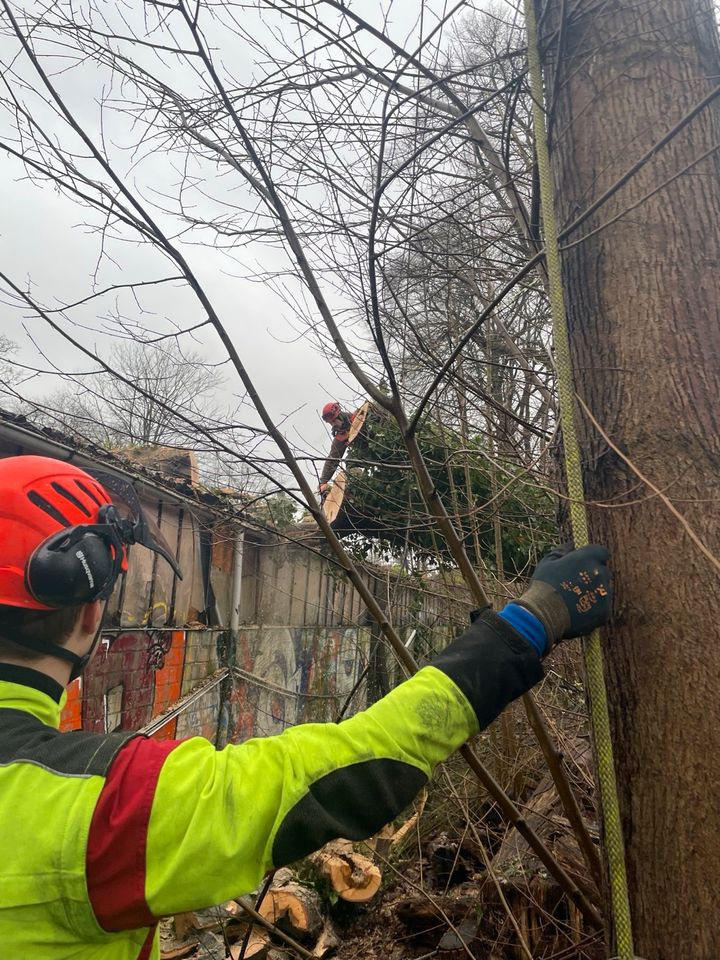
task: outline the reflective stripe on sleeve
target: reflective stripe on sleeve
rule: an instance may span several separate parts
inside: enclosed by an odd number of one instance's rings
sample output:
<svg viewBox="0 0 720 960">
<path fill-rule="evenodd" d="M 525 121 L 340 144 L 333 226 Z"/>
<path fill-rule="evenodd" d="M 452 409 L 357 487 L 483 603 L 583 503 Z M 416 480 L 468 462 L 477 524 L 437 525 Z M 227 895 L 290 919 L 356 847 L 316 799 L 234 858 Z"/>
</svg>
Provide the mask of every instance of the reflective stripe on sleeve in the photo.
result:
<svg viewBox="0 0 720 960">
<path fill-rule="evenodd" d="M 145 893 L 147 836 L 149 820 L 158 779 L 165 760 L 181 741 L 157 741 L 145 738 L 135 738 L 122 748 L 113 762 L 93 813 L 88 839 L 86 866 L 89 899 L 98 922 L 108 932 L 152 926 L 155 920 L 148 907 Z"/>
</svg>

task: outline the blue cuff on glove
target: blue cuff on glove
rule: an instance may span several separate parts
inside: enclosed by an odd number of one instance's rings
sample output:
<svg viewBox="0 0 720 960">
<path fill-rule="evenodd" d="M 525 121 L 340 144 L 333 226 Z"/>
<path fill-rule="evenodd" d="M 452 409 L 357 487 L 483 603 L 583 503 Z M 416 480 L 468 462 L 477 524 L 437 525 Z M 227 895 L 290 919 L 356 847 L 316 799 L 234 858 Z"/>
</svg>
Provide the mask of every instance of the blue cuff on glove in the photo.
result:
<svg viewBox="0 0 720 960">
<path fill-rule="evenodd" d="M 546 631 L 541 621 L 525 608 L 514 603 L 509 603 L 497 614 L 502 618 L 537 650 L 539 655 L 543 656 L 547 651 L 547 638 Z"/>
</svg>

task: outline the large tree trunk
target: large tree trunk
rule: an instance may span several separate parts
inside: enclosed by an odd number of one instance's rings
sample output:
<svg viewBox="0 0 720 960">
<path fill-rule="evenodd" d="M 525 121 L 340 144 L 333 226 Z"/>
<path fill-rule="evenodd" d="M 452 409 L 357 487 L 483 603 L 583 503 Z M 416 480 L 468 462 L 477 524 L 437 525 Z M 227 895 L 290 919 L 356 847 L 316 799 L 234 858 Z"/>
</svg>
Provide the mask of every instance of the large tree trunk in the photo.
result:
<svg viewBox="0 0 720 960">
<path fill-rule="evenodd" d="M 587 417 L 580 413 L 587 497 L 613 506 L 591 509 L 591 534 L 611 547 L 617 587 L 615 622 L 606 635 L 607 670 L 637 953 L 654 960 L 717 960 L 720 918 L 717 872 L 720 861 L 720 725 L 717 706 L 720 681 L 720 573 L 695 545 L 664 502 L 610 449 Z M 715 100 L 566 242 L 571 243 L 626 210 L 619 221 L 562 254 L 576 388 L 614 444 L 673 503 L 716 556 L 720 554 L 720 170 L 716 152 L 630 211 L 629 207 L 720 142 L 720 100 Z M 561 230 L 599 196 L 719 82 L 720 74 L 717 34 L 710 0 L 550 1 L 541 29 L 546 87 L 555 96 L 551 151 Z M 559 15 L 564 7 L 568 18 L 559 33 Z"/>
</svg>

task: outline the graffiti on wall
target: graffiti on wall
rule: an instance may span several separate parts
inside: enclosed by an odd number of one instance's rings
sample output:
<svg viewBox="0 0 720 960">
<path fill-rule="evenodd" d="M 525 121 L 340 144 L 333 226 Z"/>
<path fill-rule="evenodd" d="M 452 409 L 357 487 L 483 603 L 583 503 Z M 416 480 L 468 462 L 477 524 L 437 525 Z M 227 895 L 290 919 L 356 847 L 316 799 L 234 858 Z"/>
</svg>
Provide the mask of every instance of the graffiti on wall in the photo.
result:
<svg viewBox="0 0 720 960">
<path fill-rule="evenodd" d="M 370 635 L 369 628 L 283 627 L 246 627 L 239 632 L 235 654 L 236 670 L 230 693 L 222 707 L 218 743 L 240 742 L 254 736 L 265 736 L 279 733 L 294 723 L 310 721 L 332 721 L 360 679 L 367 663 Z M 364 705 L 365 690 L 362 682 L 354 697 L 351 711 Z"/>
<path fill-rule="evenodd" d="M 200 735 L 222 744 L 276 734 L 297 722 L 334 720 L 351 692 L 357 687 L 349 712 L 363 708 L 366 694 L 364 682 L 357 685 L 367 664 L 370 638 L 369 628 L 283 627 L 248 627 L 239 631 L 234 656 L 238 669 L 225 689 L 217 685 L 153 735 L 162 740 Z M 70 687 L 62 718 L 62 728 L 106 732 L 116 729 L 140 729 L 178 702 L 218 668 L 217 634 L 209 630 L 126 630 L 103 635 L 94 657 L 82 677 Z"/>
<path fill-rule="evenodd" d="M 175 732 L 171 735 L 166 736 L 171 739 L 184 739 L 196 736 L 201 736 L 215 743 L 216 739 L 221 701 L 221 689 L 217 685 L 207 692 L 201 699 L 196 701 L 186 710 L 177 717 Z"/>
<path fill-rule="evenodd" d="M 82 729 L 97 732 L 109 732 L 115 729 L 139 729 L 166 710 L 197 684 L 198 679 L 209 675 L 217 669 L 216 637 L 212 631 L 159 630 L 136 632 L 127 630 L 103 635 L 94 656 L 81 677 L 69 687 L 67 700 L 61 717 L 61 728 L 65 730 Z M 189 727 L 190 719 L 182 724 L 188 735 L 196 733 L 214 738 L 216 729 L 206 719 L 213 711 L 216 723 L 218 707 L 217 703 L 206 709 L 203 703 L 196 709 L 198 728 L 194 731 Z M 177 736 L 177 720 L 172 720 L 155 735 L 161 740 Z"/>
<path fill-rule="evenodd" d="M 282 627 L 270 627 L 261 629 L 244 629 L 239 632 L 235 653 L 236 665 L 239 669 L 233 680 L 230 692 L 222 711 L 219 737 L 220 743 L 241 742 L 254 736 L 264 736 L 278 733 L 297 721 L 298 695 L 301 689 L 296 640 L 293 629 Z"/>
</svg>

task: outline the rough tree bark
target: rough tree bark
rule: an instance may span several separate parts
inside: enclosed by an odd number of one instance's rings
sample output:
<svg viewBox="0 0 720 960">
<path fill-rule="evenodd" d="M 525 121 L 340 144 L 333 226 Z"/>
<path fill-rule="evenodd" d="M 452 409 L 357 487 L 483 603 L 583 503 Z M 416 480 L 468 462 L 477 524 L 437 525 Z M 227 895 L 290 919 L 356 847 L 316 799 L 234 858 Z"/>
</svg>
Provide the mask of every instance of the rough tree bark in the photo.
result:
<svg viewBox="0 0 720 960">
<path fill-rule="evenodd" d="M 696 546 L 659 496 L 654 496 L 581 411 L 587 498 L 613 507 L 591 509 L 591 534 L 611 547 L 617 585 L 616 619 L 606 638 L 608 680 L 637 953 L 658 960 L 717 960 L 720 911 L 716 874 L 720 856 L 718 813 L 720 781 L 720 726 L 716 715 L 720 670 L 720 572 Z M 674 504 L 717 557 L 720 553 L 720 168 L 716 151 L 634 208 L 642 198 L 720 142 L 720 97 L 711 103 L 582 226 L 567 237 L 563 265 L 577 391 L 614 444 Z M 551 149 L 558 215 L 562 231 L 715 87 L 720 79 L 720 57 L 711 0 L 605 0 L 549 0 L 541 26 L 546 85 L 553 112 Z M 616 222 L 575 246 L 571 244 L 625 211 Z"/>
</svg>

